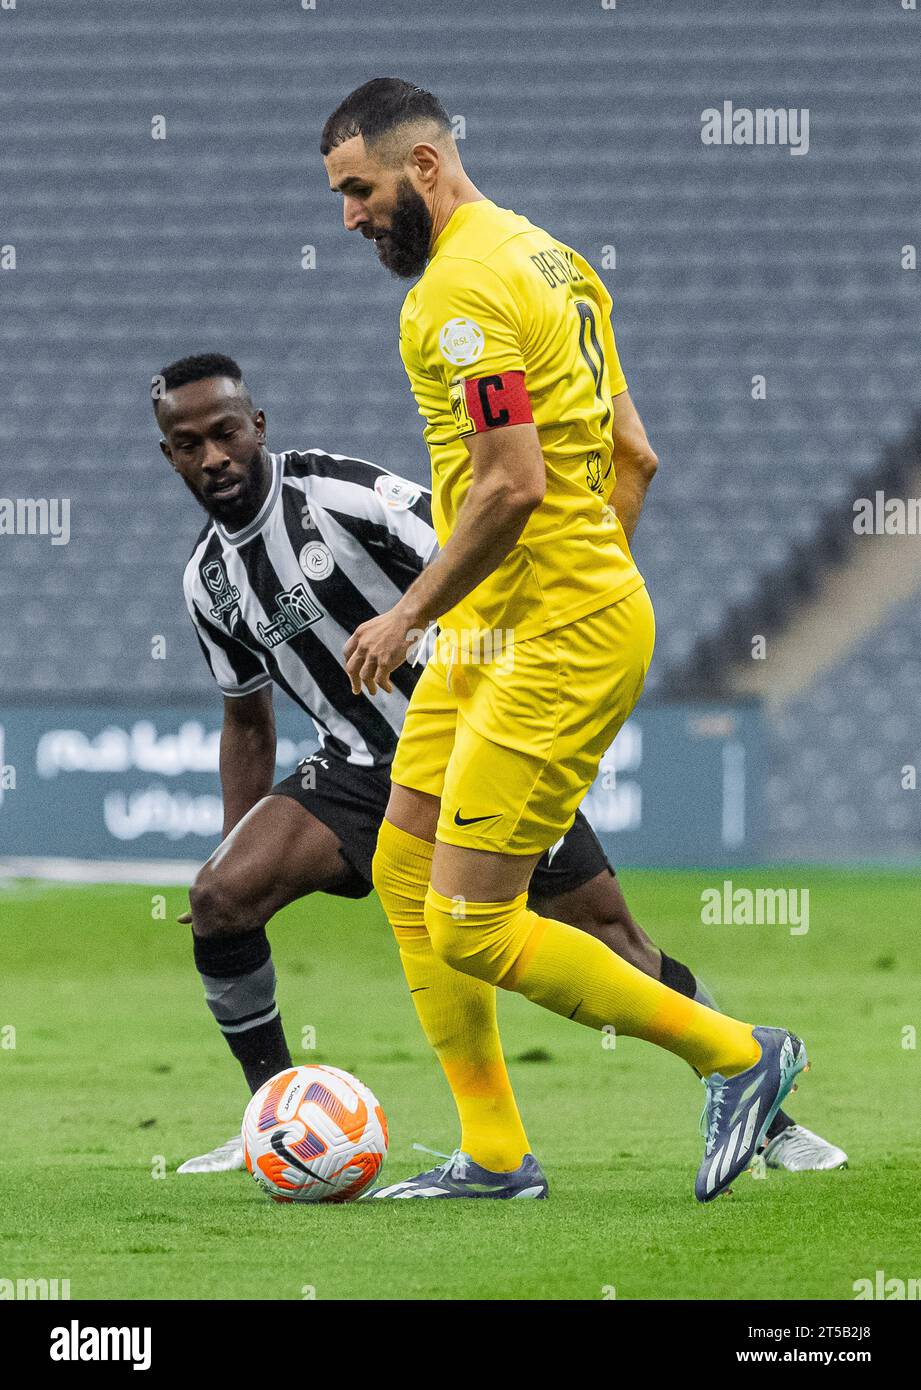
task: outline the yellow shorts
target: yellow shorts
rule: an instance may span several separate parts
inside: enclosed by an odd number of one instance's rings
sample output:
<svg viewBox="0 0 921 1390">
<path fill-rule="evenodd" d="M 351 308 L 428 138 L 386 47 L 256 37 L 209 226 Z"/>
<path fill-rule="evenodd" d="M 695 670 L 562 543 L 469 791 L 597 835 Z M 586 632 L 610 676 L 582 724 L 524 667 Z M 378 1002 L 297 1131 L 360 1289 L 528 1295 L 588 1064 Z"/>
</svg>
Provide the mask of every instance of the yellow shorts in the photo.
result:
<svg viewBox="0 0 921 1390">
<path fill-rule="evenodd" d="M 443 660 L 443 650 L 436 650 L 413 692 L 391 771 L 392 782 L 441 797 L 437 840 L 462 847 L 520 855 L 544 852 L 570 828 L 579 805 L 594 780 L 601 759 L 638 700 L 653 651 L 655 628 L 652 605 L 644 585 L 615 603 L 567 626 L 493 653 L 488 661 Z"/>
</svg>

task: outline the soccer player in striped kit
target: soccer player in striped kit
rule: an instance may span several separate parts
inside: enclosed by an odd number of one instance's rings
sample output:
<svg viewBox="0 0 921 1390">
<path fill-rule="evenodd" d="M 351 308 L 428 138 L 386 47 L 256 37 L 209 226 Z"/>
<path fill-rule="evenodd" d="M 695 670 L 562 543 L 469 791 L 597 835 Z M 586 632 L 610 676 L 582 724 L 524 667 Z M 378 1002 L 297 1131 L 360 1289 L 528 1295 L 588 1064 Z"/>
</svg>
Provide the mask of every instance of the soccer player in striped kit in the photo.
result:
<svg viewBox="0 0 921 1390">
<path fill-rule="evenodd" d="M 366 462 L 315 449 L 272 454 L 265 444 L 265 417 L 254 405 L 236 362 L 211 353 L 174 362 L 154 379 L 154 404 L 164 453 L 209 516 L 183 576 L 186 601 L 203 653 L 225 700 L 220 767 L 225 810 L 223 842 L 199 874 L 190 894 L 194 949 L 209 1005 L 252 1090 L 292 1063 L 275 1000 L 275 977 L 265 925 L 284 905 L 316 891 L 359 898 L 371 892 L 371 860 L 390 789 L 389 766 L 421 664 L 404 664 L 394 675 L 391 692 L 354 692 L 344 668 L 343 646 L 355 626 L 396 602 L 437 551 L 428 490 Z M 545 855 L 532 881 L 533 900 L 591 933 L 642 967 L 693 996 L 697 984 L 689 969 L 659 952 L 631 918 L 614 873 L 588 823 L 579 814 L 567 835 Z M 277 684 L 313 722 L 321 747 L 296 772 L 273 787 L 275 748 L 272 690 Z M 242 1150 L 237 1137 L 182 1165 L 181 1172 L 210 1172 L 242 1167 Z"/>
</svg>

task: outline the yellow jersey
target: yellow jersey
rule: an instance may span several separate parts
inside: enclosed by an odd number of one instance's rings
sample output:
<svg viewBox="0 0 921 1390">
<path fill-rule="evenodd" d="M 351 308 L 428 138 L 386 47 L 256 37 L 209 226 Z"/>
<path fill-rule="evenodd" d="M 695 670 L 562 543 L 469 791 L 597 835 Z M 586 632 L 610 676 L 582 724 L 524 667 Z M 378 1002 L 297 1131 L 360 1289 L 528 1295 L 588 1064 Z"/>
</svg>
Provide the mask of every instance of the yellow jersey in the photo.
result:
<svg viewBox="0 0 921 1390">
<path fill-rule="evenodd" d="M 610 320 L 612 297 L 584 257 L 516 213 L 485 199 L 460 205 L 434 243 L 426 270 L 406 296 L 400 318 L 400 349 L 431 453 L 433 522 L 441 546 L 450 538 L 473 475 L 465 440 L 473 432 L 534 419 L 546 467 L 546 493 L 506 560 L 439 621 L 443 630 L 465 635 L 490 630 L 512 631 L 515 642 L 560 627 L 625 597 L 643 584 L 620 523 L 608 502 L 614 486 L 612 398 L 627 389 Z"/>
</svg>

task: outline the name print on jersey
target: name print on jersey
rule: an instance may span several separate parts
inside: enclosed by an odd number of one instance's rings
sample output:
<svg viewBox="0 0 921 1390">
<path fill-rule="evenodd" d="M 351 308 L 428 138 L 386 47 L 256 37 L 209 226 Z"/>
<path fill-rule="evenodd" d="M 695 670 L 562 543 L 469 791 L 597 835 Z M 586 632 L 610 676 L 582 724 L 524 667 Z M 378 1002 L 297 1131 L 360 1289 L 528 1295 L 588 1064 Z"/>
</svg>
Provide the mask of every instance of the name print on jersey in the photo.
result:
<svg viewBox="0 0 921 1390">
<path fill-rule="evenodd" d="M 570 249 L 549 248 L 541 252 L 530 256 L 531 261 L 552 288 L 581 281 L 585 278 L 574 264 L 574 252 Z"/>
</svg>

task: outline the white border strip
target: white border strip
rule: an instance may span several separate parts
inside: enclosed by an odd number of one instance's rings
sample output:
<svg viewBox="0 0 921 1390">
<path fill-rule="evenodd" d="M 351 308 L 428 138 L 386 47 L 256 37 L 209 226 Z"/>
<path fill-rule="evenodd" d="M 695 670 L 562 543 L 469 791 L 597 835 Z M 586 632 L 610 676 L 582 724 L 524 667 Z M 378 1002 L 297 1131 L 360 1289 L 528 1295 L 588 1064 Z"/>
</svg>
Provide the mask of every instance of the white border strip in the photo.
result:
<svg viewBox="0 0 921 1390">
<path fill-rule="evenodd" d="M 200 860 L 85 860 L 61 858 L 4 857 L 0 861 L 0 878 L 39 879 L 64 882 L 97 884 L 116 883 L 166 886 L 191 884 L 200 867 Z"/>
</svg>

